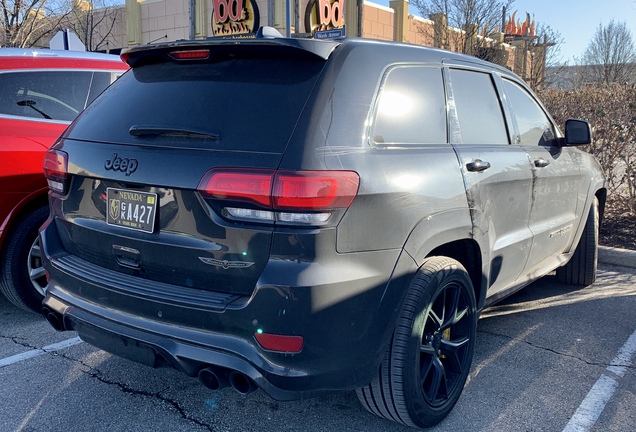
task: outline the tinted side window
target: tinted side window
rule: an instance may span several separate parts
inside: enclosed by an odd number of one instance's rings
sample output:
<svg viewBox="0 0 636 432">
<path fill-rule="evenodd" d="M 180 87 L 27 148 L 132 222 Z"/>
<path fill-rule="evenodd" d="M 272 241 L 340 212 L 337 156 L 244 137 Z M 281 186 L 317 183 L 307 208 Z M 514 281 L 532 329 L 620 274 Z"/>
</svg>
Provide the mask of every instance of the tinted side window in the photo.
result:
<svg viewBox="0 0 636 432">
<path fill-rule="evenodd" d="M 380 93 L 376 109 L 376 115 L 372 135 L 373 141 L 378 144 L 418 144 L 447 143 L 446 112 L 444 90 L 441 69 L 407 66 L 391 69 L 386 76 Z"/>
<path fill-rule="evenodd" d="M 509 144 L 508 136 L 501 107 L 491 76 L 486 73 L 465 70 L 451 69 L 450 74 L 453 95 L 455 102 L 461 137 L 464 144 Z"/>
<path fill-rule="evenodd" d="M 504 79 L 504 86 L 506 94 L 512 106 L 518 127 L 522 145 L 553 145 L 555 138 L 552 124 L 545 113 L 527 91 L 515 83 L 511 81 Z"/>
<path fill-rule="evenodd" d="M 85 108 L 94 72 L 88 71 L 32 71 L 30 72 L 10 72 L 0 74 L 0 114 L 14 115 L 38 119 L 47 119 L 67 121 L 71 121 Z M 105 83 L 110 80 L 110 74 L 103 72 L 106 77 Z"/>
</svg>

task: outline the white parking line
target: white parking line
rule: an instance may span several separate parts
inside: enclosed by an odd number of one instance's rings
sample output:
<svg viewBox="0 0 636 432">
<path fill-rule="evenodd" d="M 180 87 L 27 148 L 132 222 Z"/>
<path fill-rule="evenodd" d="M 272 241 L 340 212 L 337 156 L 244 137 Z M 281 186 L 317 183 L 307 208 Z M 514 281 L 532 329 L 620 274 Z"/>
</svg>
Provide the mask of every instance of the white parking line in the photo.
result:
<svg viewBox="0 0 636 432">
<path fill-rule="evenodd" d="M 608 371 L 612 372 L 620 377 L 624 377 L 625 374 L 628 368 L 632 363 L 632 358 L 636 352 L 636 330 L 624 345 L 619 352 L 616 358 L 612 361 L 612 365 L 607 368 Z"/>
<path fill-rule="evenodd" d="M 605 406 L 613 394 L 618 384 L 617 381 L 604 375 L 602 375 L 590 391 L 564 429 L 563 432 L 581 432 L 588 431 L 595 423 L 602 412 Z"/>
<path fill-rule="evenodd" d="M 603 374 L 597 381 L 563 430 L 563 432 L 586 432 L 595 424 L 607 403 L 613 395 L 618 385 L 618 380 L 607 376 Z M 632 358 L 636 352 L 636 330 L 621 348 L 618 354 L 607 368 L 606 370 L 622 378 L 625 374 L 628 368 L 632 363 Z"/>
<path fill-rule="evenodd" d="M 29 351 L 5 358 L 0 360 L 0 368 L 25 360 L 39 356 L 45 354 L 49 352 L 53 352 L 67 348 L 78 344 L 83 341 L 78 337 L 70 339 L 60 342 L 43 347 L 41 349 L 37 349 Z"/>
</svg>

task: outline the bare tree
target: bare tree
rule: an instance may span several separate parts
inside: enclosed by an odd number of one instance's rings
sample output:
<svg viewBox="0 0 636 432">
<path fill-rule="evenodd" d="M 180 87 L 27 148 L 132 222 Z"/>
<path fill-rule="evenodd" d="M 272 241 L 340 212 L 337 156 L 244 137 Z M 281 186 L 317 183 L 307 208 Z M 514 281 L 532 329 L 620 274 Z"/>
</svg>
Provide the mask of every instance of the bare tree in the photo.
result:
<svg viewBox="0 0 636 432">
<path fill-rule="evenodd" d="M 58 0 L 0 0 L 0 26 L 2 33 L 0 36 L 0 46 L 17 47 L 31 47 L 36 45 L 49 36 L 55 30 L 57 23 L 62 20 L 65 15 L 62 5 Z"/>
<path fill-rule="evenodd" d="M 414 4 L 422 15 L 434 20 L 435 14 L 443 14 L 446 18 L 448 27 L 443 39 L 447 45 L 443 47 L 471 55 L 478 55 L 483 48 L 490 46 L 491 42 L 483 37 L 502 30 L 500 26 L 502 19 L 502 11 L 505 6 L 508 10 L 515 0 L 414 0 Z M 453 28 L 462 30 L 462 32 L 455 31 Z"/>
<path fill-rule="evenodd" d="M 58 26 L 60 30 L 69 29 L 75 33 L 85 46 L 87 51 L 96 51 L 104 49 L 108 45 L 109 39 L 119 19 L 122 19 L 123 9 L 119 4 L 122 0 L 73 0 L 69 6 L 70 11 L 66 18 Z"/>
<path fill-rule="evenodd" d="M 635 70 L 634 63 L 636 59 L 636 48 L 633 41 L 631 32 L 625 23 L 612 20 L 605 26 L 600 23 L 597 29 L 581 59 L 582 63 L 585 67 L 587 81 L 606 85 L 615 83 L 622 84 L 634 81 Z"/>
</svg>

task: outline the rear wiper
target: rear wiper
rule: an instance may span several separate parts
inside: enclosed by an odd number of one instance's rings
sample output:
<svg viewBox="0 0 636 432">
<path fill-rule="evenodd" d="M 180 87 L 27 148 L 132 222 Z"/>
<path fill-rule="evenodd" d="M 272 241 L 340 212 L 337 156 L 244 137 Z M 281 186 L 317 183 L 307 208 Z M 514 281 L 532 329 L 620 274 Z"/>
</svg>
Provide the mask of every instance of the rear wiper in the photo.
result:
<svg viewBox="0 0 636 432">
<path fill-rule="evenodd" d="M 36 103 L 35 101 L 31 100 L 21 100 L 23 101 L 18 101 L 17 104 L 19 106 L 26 106 L 31 108 L 40 114 L 46 119 L 51 119 L 53 118 L 41 110 L 35 107 Z"/>
<path fill-rule="evenodd" d="M 129 135 L 136 137 L 165 136 L 197 138 L 219 140 L 222 138 L 218 134 L 205 131 L 186 128 L 178 128 L 159 126 L 150 126 L 134 125 L 129 130 Z"/>
</svg>

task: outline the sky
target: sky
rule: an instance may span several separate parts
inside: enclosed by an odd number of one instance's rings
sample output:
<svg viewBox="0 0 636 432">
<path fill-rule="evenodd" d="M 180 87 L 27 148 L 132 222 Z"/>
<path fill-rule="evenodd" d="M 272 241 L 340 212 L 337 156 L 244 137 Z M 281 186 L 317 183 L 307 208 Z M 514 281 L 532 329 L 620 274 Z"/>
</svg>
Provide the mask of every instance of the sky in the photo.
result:
<svg viewBox="0 0 636 432">
<path fill-rule="evenodd" d="M 617 22 L 625 22 L 632 33 L 632 37 L 636 45 L 636 0 L 564 0 L 515 0 L 510 12 L 517 11 L 517 18 L 525 19 L 525 13 L 534 14 L 537 24 L 544 23 L 560 33 L 563 40 L 560 48 L 561 62 L 574 63 L 574 57 L 580 58 L 584 52 L 600 23 L 606 25 L 613 19 Z M 369 0 L 375 3 L 388 6 L 389 0 Z M 416 9 L 411 5 L 410 14 L 419 15 Z"/>
</svg>

